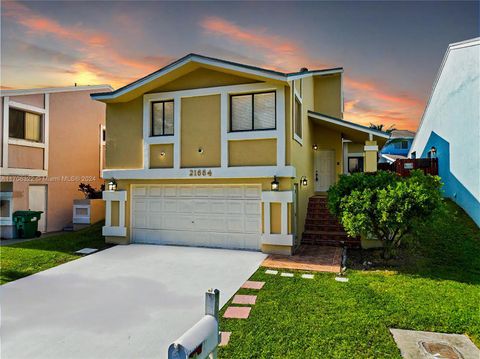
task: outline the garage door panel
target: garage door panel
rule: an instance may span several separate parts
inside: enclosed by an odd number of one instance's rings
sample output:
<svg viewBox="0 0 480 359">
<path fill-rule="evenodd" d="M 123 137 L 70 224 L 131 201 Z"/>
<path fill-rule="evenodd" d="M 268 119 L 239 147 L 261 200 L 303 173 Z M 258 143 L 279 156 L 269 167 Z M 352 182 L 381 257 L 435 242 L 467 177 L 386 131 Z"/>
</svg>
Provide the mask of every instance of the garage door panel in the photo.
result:
<svg viewBox="0 0 480 359">
<path fill-rule="evenodd" d="M 148 204 L 149 211 L 156 212 L 163 212 L 163 202 L 162 200 L 154 199 L 149 199 L 149 206 Z"/>
<path fill-rule="evenodd" d="M 261 185 L 143 185 L 133 187 L 132 216 L 132 238 L 133 242 L 203 246 L 223 248 L 248 249 L 258 250 L 260 246 L 261 228 L 261 203 L 260 199 Z"/>
</svg>

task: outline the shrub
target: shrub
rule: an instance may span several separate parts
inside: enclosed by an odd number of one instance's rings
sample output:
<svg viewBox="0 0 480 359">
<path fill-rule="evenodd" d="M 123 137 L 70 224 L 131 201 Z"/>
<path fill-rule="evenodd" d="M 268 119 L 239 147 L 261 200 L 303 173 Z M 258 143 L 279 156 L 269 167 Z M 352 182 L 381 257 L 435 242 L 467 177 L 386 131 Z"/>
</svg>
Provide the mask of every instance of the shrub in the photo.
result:
<svg viewBox="0 0 480 359">
<path fill-rule="evenodd" d="M 83 193 L 85 197 L 85 199 L 97 199 L 102 198 L 102 192 L 105 188 L 104 184 L 102 184 L 100 190 L 98 190 L 89 184 L 80 183 L 78 191 L 79 191 Z"/>
<path fill-rule="evenodd" d="M 401 177 L 394 173 L 383 171 L 375 173 L 356 173 L 349 176 L 343 174 L 337 184 L 331 187 L 328 193 L 328 203 L 330 211 L 337 216 L 347 232 L 351 236 L 363 236 L 369 238 L 373 237 L 383 242 L 384 258 L 389 258 L 393 253 L 395 248 L 399 246 L 404 235 L 409 233 L 416 222 L 428 220 L 434 211 L 442 206 L 442 200 L 440 192 L 441 182 L 438 176 L 425 175 L 422 171 L 412 171 L 409 177 Z"/>
</svg>

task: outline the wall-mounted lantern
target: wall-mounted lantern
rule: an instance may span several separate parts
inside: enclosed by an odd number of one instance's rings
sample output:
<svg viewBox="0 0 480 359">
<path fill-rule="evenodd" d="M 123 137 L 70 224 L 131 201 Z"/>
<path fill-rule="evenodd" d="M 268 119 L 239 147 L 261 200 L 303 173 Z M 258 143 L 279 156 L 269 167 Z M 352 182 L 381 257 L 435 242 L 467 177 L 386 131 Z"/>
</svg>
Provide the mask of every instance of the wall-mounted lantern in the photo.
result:
<svg viewBox="0 0 480 359">
<path fill-rule="evenodd" d="M 437 153 L 436 147 L 432 146 L 430 150 L 431 156 L 431 158 L 436 158 L 436 151 Z"/>
<path fill-rule="evenodd" d="M 313 144 L 312 149 L 315 151 L 319 150 L 318 149 L 318 145 L 317 144 Z"/>
<path fill-rule="evenodd" d="M 114 178 L 111 178 L 107 185 L 108 190 L 111 191 L 116 191 L 117 187 L 117 183 Z"/>
<path fill-rule="evenodd" d="M 272 182 L 271 183 L 271 190 L 274 191 L 279 191 L 279 183 L 276 176 L 274 176 L 274 178 Z"/>
<path fill-rule="evenodd" d="M 300 180 L 301 185 L 305 187 L 308 185 L 308 180 L 306 176 L 302 176 Z"/>
</svg>

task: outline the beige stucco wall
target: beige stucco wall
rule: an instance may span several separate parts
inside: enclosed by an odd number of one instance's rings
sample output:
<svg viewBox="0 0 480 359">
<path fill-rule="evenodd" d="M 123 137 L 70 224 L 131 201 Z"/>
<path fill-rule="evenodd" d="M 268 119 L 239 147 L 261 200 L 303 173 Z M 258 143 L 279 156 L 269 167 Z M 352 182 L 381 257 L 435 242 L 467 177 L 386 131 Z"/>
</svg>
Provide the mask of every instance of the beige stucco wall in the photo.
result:
<svg viewBox="0 0 480 359">
<path fill-rule="evenodd" d="M 22 146 L 10 144 L 8 146 L 8 163 L 10 168 L 37 169 L 44 169 L 44 148 Z"/>
<path fill-rule="evenodd" d="M 45 108 L 44 103 L 44 94 L 34 94 L 30 95 L 26 95 L 16 96 L 10 97 L 10 100 L 16 102 L 41 108 Z"/>
<path fill-rule="evenodd" d="M 141 96 L 129 102 L 108 104 L 106 112 L 106 168 L 110 169 L 143 168 L 143 100 Z"/>
<path fill-rule="evenodd" d="M 24 177 L 19 177 L 12 181 L 13 193 L 13 211 L 28 209 L 29 186 L 42 184 L 47 185 L 47 231 L 59 231 L 72 222 L 73 210 L 73 199 L 83 199 L 82 193 L 78 191 L 78 186 L 81 182 L 88 183 L 97 188 L 104 182 L 100 177 L 100 125 L 105 123 L 105 104 L 91 100 L 90 95 L 91 91 L 72 91 L 74 92 L 56 93 L 50 93 L 49 137 L 48 178 L 38 177 L 34 178 Z M 22 153 L 36 153 L 41 149 L 22 146 Z M 27 95 L 19 100 L 16 96 L 12 96 L 11 101 L 26 101 Z M 29 96 L 30 104 L 35 104 L 34 100 L 40 98 L 39 96 Z M 8 167 L 13 167 L 15 163 L 14 158 Z M 18 154 L 18 148 L 11 152 Z"/>
<path fill-rule="evenodd" d="M 157 144 L 155 145 L 150 145 L 150 168 L 173 168 L 174 150 L 174 144 Z"/>
<path fill-rule="evenodd" d="M 185 75 L 182 76 L 177 79 L 172 81 L 149 92 L 150 93 L 173 91 L 177 91 L 181 90 L 214 87 L 220 86 L 244 84 L 257 82 L 257 81 L 247 78 L 231 74 L 204 68 L 198 68 Z"/>
<path fill-rule="evenodd" d="M 314 76 L 314 94 L 315 98 L 314 102 L 313 111 L 338 118 L 343 118 L 343 115 L 341 111 L 341 98 L 342 100 L 341 91 L 341 77 L 339 73 L 334 75 L 322 76 Z"/>
<path fill-rule="evenodd" d="M 221 163 L 220 113 L 220 95 L 212 95 L 210 96 L 205 96 L 182 98 L 181 103 L 181 167 L 220 167 Z M 203 153 L 199 153 L 199 149 L 203 149 Z"/>
<path fill-rule="evenodd" d="M 263 166 L 276 165 L 277 155 L 277 143 L 276 139 L 262 139 L 260 140 L 246 140 L 230 141 L 228 142 L 229 154 L 229 166 Z"/>
</svg>

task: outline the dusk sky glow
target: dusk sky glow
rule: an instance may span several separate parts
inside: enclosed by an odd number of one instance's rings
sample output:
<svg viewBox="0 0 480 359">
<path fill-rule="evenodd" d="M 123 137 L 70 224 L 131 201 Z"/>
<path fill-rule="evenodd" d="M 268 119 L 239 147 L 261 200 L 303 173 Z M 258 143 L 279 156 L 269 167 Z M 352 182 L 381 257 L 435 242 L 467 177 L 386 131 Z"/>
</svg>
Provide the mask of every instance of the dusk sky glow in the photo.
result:
<svg viewBox="0 0 480 359">
<path fill-rule="evenodd" d="M 43 1 L 28 2 L 1 1 L 1 84 L 3 89 L 98 84 L 109 84 L 117 88 L 146 75 L 191 52 L 286 72 L 298 71 L 302 67 L 317 69 L 343 66 L 345 71 L 345 119 L 362 124 L 381 123 L 403 129 L 416 130 L 437 72 L 448 44 L 479 36 L 479 2 L 211 2 L 73 1 L 69 2 Z"/>
</svg>

